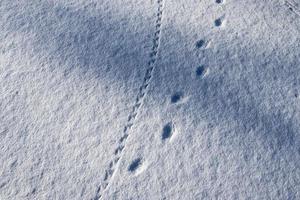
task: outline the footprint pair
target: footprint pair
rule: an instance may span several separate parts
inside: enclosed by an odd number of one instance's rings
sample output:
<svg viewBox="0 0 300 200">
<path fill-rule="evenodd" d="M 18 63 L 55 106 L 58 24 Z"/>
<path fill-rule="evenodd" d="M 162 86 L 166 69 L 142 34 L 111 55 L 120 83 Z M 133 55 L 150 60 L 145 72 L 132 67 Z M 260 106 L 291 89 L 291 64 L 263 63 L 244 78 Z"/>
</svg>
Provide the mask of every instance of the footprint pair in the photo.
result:
<svg viewBox="0 0 300 200">
<path fill-rule="evenodd" d="M 163 141 L 171 138 L 173 134 L 173 124 L 170 122 L 168 123 L 164 126 L 161 134 L 161 138 Z M 139 158 L 134 159 L 130 164 L 128 167 L 128 171 L 131 173 L 136 173 L 137 170 L 138 172 L 138 170 L 143 164 L 143 159 L 141 157 L 137 157 Z"/>
<path fill-rule="evenodd" d="M 220 27 L 224 25 L 225 19 L 225 15 L 222 16 L 218 18 L 214 21 L 214 25 L 217 27 Z M 218 4 L 224 4 L 225 2 L 225 0 L 216 0 L 215 2 Z"/>
<path fill-rule="evenodd" d="M 196 48 L 201 49 L 205 49 L 210 45 L 210 41 L 206 41 L 202 39 L 200 39 L 200 40 L 196 42 Z M 214 23 L 215 26 L 218 27 L 224 26 L 225 22 L 225 15 L 223 15 L 215 20 Z M 196 75 L 199 76 L 204 76 L 207 71 L 207 69 L 203 64 L 196 69 Z M 215 0 L 215 3 L 218 4 L 224 4 L 225 2 L 225 0 Z"/>
</svg>

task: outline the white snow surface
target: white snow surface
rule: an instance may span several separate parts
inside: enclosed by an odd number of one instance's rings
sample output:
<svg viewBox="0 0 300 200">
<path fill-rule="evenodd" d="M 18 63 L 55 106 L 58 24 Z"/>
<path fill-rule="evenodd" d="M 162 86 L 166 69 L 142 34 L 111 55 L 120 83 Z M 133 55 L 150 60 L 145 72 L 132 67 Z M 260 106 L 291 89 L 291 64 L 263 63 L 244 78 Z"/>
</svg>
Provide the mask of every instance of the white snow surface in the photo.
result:
<svg viewBox="0 0 300 200">
<path fill-rule="evenodd" d="M 61 200 L 110 199 L 122 200 L 137 199 L 153 200 L 212 199 L 260 199 L 300 200 L 300 0 L 77 0 L 0 0 L 0 195 L 0 200 L 55 199 Z"/>
</svg>

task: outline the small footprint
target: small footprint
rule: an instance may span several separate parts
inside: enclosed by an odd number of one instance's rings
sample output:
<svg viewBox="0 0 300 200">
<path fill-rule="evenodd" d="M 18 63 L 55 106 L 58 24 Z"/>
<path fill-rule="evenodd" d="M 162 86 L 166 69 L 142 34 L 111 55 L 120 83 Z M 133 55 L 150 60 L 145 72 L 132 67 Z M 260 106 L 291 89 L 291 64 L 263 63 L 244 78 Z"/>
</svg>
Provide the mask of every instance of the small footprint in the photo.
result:
<svg viewBox="0 0 300 200">
<path fill-rule="evenodd" d="M 146 170 L 148 166 L 148 162 L 143 160 L 142 158 L 136 158 L 135 161 L 134 159 L 130 165 L 129 164 L 128 171 L 136 176 L 140 174 Z"/>
<path fill-rule="evenodd" d="M 201 77 L 205 76 L 208 71 L 208 70 L 204 65 L 200 65 L 202 66 L 197 67 L 196 71 L 196 75 L 200 77 Z"/>
<path fill-rule="evenodd" d="M 225 3 L 225 0 L 216 0 L 215 2 L 218 4 L 222 4 Z"/>
<path fill-rule="evenodd" d="M 225 25 L 225 16 L 223 16 L 219 18 L 214 21 L 215 26 L 217 27 L 221 27 Z"/>
<path fill-rule="evenodd" d="M 178 103 L 183 97 L 183 93 L 181 92 L 176 92 L 176 93 L 172 95 L 171 99 L 171 103 Z"/>
<path fill-rule="evenodd" d="M 172 128 L 173 126 L 171 122 L 167 123 L 163 128 L 162 135 L 162 140 L 165 140 L 171 137 L 172 135 Z"/>
<path fill-rule="evenodd" d="M 210 40 L 206 41 L 202 39 L 201 39 L 197 41 L 196 44 L 196 48 L 201 49 L 206 49 L 210 47 L 211 41 Z"/>
<path fill-rule="evenodd" d="M 201 39 L 202 40 L 197 41 L 196 46 L 197 48 L 201 48 L 205 45 L 205 41 Z"/>
<path fill-rule="evenodd" d="M 142 163 L 142 159 L 140 158 L 136 158 L 135 161 L 134 159 L 130 165 L 129 164 L 128 171 L 133 173 L 134 172 L 137 170 Z"/>
</svg>

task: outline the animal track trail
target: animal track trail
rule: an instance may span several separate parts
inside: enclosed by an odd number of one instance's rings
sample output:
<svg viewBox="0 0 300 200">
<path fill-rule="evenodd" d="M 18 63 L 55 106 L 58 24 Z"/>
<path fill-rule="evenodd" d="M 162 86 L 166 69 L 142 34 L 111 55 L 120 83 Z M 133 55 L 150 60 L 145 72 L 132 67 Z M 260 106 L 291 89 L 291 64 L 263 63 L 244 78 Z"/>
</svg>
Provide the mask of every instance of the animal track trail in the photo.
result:
<svg viewBox="0 0 300 200">
<path fill-rule="evenodd" d="M 226 23 L 225 16 L 226 15 L 224 15 L 220 17 L 216 19 L 215 19 L 214 23 L 215 27 L 221 27 L 225 26 L 225 21 Z M 216 0 L 215 3 L 218 4 L 225 4 L 225 0 Z"/>
<path fill-rule="evenodd" d="M 135 99 L 135 102 L 130 113 L 129 113 L 127 121 L 122 132 L 122 137 L 118 140 L 118 145 L 114 151 L 113 157 L 105 171 L 105 173 L 100 185 L 97 187 L 96 194 L 93 199 L 96 200 L 102 199 L 102 196 L 109 186 L 110 182 L 111 182 L 118 167 L 120 159 L 122 158 L 122 154 L 126 146 L 126 142 L 130 134 L 130 130 L 134 123 L 137 116 L 139 110 L 146 95 L 147 89 L 149 85 L 152 78 L 153 72 L 157 58 L 159 50 L 160 43 L 161 31 L 163 12 L 164 0 L 156 0 L 157 8 L 155 26 L 155 31 L 152 46 L 151 52 L 149 58 L 149 62 L 146 64 L 148 65 L 142 84 L 139 89 L 138 93 Z M 141 165 L 142 159 L 138 158 L 140 159 L 134 160 L 127 170 L 131 171 L 135 171 Z"/>
</svg>

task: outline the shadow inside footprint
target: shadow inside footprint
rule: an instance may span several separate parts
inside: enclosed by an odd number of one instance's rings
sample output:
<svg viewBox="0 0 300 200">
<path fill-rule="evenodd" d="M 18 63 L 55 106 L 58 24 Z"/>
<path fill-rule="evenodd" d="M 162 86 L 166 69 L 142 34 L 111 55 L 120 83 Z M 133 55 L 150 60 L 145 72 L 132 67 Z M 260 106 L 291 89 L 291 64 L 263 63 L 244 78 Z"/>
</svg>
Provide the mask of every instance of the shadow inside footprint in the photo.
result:
<svg viewBox="0 0 300 200">
<path fill-rule="evenodd" d="M 202 64 L 201 66 L 197 67 L 196 71 L 196 75 L 199 76 L 203 76 L 205 72 L 205 68 Z"/>
<path fill-rule="evenodd" d="M 214 21 L 215 26 L 218 27 L 224 26 L 225 22 L 224 24 L 225 20 L 225 16 L 223 16 L 219 18 Z"/>
<path fill-rule="evenodd" d="M 175 103 L 179 102 L 182 98 L 183 97 L 183 93 L 181 92 L 176 92 L 176 93 L 172 95 L 171 99 L 171 103 Z"/>
<path fill-rule="evenodd" d="M 202 39 L 196 42 L 196 46 L 197 48 L 201 48 L 205 45 L 205 41 Z"/>
<path fill-rule="evenodd" d="M 222 25 L 222 21 L 219 17 L 219 19 L 216 19 L 215 22 L 215 26 L 217 26 L 217 27 Z"/>
<path fill-rule="evenodd" d="M 162 136 L 162 140 L 164 140 L 170 138 L 172 135 L 172 123 L 171 122 L 167 124 L 163 127 Z"/>
<path fill-rule="evenodd" d="M 140 158 L 136 158 L 138 159 L 133 160 L 131 164 L 129 165 L 128 170 L 128 171 L 133 172 L 135 172 L 140 165 L 141 165 L 142 161 L 142 159 Z"/>
</svg>

